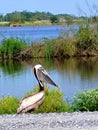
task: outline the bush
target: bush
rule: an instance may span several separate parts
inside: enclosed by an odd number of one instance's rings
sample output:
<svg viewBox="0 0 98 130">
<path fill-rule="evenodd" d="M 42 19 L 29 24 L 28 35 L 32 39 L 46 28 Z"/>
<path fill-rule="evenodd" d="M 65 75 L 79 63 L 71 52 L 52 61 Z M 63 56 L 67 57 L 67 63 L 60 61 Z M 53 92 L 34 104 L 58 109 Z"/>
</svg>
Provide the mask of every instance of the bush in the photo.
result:
<svg viewBox="0 0 98 130">
<path fill-rule="evenodd" d="M 18 54 L 21 50 L 27 47 L 27 45 L 25 41 L 23 40 L 19 40 L 21 39 L 10 37 L 12 38 L 5 39 L 2 41 L 2 45 L 0 47 L 0 56 L 4 58 L 12 58 Z"/>
<path fill-rule="evenodd" d="M 16 113 L 18 107 L 19 101 L 20 100 L 15 97 L 13 97 L 7 96 L 9 97 L 5 97 L 1 98 L 0 103 L 0 114 L 12 114 Z"/>
<path fill-rule="evenodd" d="M 82 93 L 77 95 L 74 97 L 73 106 L 73 110 L 78 111 L 98 111 L 98 89 L 94 90 L 88 91 L 86 91 Z"/>
</svg>

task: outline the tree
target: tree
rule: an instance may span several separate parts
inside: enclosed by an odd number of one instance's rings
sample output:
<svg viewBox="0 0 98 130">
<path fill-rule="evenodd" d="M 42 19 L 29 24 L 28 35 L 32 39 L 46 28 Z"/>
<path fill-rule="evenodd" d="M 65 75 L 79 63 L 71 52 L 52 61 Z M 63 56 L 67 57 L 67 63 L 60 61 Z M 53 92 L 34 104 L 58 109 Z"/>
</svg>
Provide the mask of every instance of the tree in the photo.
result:
<svg viewBox="0 0 98 130">
<path fill-rule="evenodd" d="M 59 21 L 58 17 L 57 17 L 53 15 L 53 16 L 50 17 L 50 20 L 52 24 L 54 23 L 58 23 Z"/>
<path fill-rule="evenodd" d="M 66 19 L 67 24 L 69 25 L 73 23 L 73 19 L 72 16 L 67 16 Z"/>
<path fill-rule="evenodd" d="M 11 22 L 15 23 L 19 22 L 20 24 L 22 22 L 22 18 L 20 12 L 15 11 L 12 15 L 11 20 Z"/>
<path fill-rule="evenodd" d="M 3 21 L 3 16 L 4 15 L 0 14 L 0 21 Z"/>
</svg>

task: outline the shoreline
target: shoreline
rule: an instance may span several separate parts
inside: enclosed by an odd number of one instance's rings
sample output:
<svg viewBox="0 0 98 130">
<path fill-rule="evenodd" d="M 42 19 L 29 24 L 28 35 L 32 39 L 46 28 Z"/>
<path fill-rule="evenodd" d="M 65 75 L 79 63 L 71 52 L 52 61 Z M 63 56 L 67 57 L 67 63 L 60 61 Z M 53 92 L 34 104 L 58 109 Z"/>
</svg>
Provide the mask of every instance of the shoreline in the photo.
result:
<svg viewBox="0 0 98 130">
<path fill-rule="evenodd" d="M 0 115 L 0 130 L 26 130 L 31 129 L 36 130 L 40 129 L 41 130 L 54 130 L 54 129 L 58 130 L 62 129 L 63 130 L 89 130 L 98 130 L 98 112 L 96 111 L 94 112 L 77 112 L 67 113 L 69 112 L 61 113 L 51 113 L 35 114 L 31 114 L 15 115 L 17 114 L 11 115 Z"/>
</svg>

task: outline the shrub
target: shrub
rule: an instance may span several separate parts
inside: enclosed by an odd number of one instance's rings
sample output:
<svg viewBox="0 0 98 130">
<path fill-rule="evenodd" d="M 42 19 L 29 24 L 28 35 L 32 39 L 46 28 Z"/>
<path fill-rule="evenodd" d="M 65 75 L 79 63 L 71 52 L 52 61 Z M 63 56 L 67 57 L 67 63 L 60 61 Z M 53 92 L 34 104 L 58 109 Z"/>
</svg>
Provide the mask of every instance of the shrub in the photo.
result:
<svg viewBox="0 0 98 130">
<path fill-rule="evenodd" d="M 95 90 L 87 91 L 86 91 L 77 95 L 74 97 L 73 106 L 73 110 L 78 111 L 98 111 L 98 89 Z"/>
<path fill-rule="evenodd" d="M 0 101 L 0 114 L 12 114 L 16 113 L 18 107 L 19 101 L 20 100 L 15 97 L 7 96 L 9 97 L 2 97 Z"/>
<path fill-rule="evenodd" d="M 2 45 L 0 47 L 0 56 L 4 58 L 12 58 L 16 55 L 23 49 L 26 47 L 27 47 L 27 45 L 25 41 L 20 39 L 11 37 L 12 38 L 5 39 L 2 41 Z"/>
</svg>

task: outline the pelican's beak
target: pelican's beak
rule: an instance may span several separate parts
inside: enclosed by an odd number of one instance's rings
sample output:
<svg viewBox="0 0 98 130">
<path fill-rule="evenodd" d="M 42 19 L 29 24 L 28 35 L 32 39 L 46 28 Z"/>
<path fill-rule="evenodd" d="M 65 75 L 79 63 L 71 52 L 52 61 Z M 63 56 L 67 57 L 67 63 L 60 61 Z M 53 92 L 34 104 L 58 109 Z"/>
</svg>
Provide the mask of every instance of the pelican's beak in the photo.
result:
<svg viewBox="0 0 98 130">
<path fill-rule="evenodd" d="M 48 83 L 55 86 L 59 88 L 59 87 L 52 79 L 46 71 L 42 66 L 43 65 L 37 64 L 34 68 L 34 72 L 36 77 L 40 84 L 44 83 L 42 82 Z"/>
<path fill-rule="evenodd" d="M 57 87 L 59 86 L 52 80 L 52 79 L 43 67 L 40 67 L 38 70 L 38 79 L 41 81 L 48 83 Z"/>
</svg>

